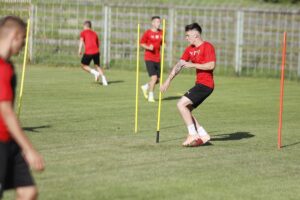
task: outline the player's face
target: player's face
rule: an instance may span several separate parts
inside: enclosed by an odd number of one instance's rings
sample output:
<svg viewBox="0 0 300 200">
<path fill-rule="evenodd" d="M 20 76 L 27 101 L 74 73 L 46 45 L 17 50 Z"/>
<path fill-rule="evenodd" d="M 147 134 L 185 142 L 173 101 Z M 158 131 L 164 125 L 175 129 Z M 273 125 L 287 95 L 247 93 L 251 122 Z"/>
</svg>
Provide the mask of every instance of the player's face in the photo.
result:
<svg viewBox="0 0 300 200">
<path fill-rule="evenodd" d="M 155 29 L 159 29 L 161 22 L 161 20 L 159 19 L 153 19 L 152 21 L 152 25 Z"/>
<path fill-rule="evenodd" d="M 26 34 L 24 30 L 23 31 L 19 30 L 17 32 L 16 30 L 15 36 L 12 41 L 11 50 L 12 50 L 12 54 L 14 54 L 14 55 L 19 53 L 23 47 L 25 43 Z"/>
<path fill-rule="evenodd" d="M 186 36 L 186 40 L 191 44 L 195 44 L 195 42 L 198 36 L 199 35 L 197 31 L 193 30 L 189 30 L 191 31 L 187 31 L 185 35 Z"/>
</svg>

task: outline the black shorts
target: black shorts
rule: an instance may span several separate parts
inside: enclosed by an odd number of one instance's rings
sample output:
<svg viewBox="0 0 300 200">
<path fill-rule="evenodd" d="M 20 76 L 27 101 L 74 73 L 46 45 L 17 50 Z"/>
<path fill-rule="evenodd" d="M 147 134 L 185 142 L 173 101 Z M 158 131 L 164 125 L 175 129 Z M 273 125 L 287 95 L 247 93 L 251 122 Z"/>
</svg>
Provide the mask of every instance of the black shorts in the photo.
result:
<svg viewBox="0 0 300 200">
<path fill-rule="evenodd" d="M 156 77 L 160 77 L 160 62 L 146 61 L 145 62 L 148 73 L 150 77 L 156 75 L 158 76 Z"/>
<path fill-rule="evenodd" d="M 185 93 L 184 96 L 191 100 L 193 104 L 192 105 L 193 108 L 197 108 L 213 91 L 213 89 L 204 85 L 200 84 L 196 84 L 195 86 L 188 90 L 189 91 Z"/>
<path fill-rule="evenodd" d="M 16 188 L 26 186 L 34 186 L 35 184 L 30 172 L 29 168 L 23 157 L 21 153 L 21 149 L 19 147 L 14 141 L 11 141 L 6 143 L 0 142 L 0 200 L 1 198 L 4 190 Z"/>
<path fill-rule="evenodd" d="M 94 64 L 100 66 L 100 53 L 95 53 L 97 54 L 90 54 L 92 55 L 84 54 L 81 60 L 81 63 L 84 65 L 90 65 L 91 60 L 93 60 Z"/>
</svg>

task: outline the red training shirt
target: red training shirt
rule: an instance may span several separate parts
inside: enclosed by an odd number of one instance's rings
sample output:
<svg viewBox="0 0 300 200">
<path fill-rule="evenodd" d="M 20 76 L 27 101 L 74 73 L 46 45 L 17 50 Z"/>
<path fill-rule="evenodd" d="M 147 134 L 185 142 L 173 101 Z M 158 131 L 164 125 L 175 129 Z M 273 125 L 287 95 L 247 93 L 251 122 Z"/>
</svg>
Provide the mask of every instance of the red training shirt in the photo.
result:
<svg viewBox="0 0 300 200">
<path fill-rule="evenodd" d="M 159 29 L 159 30 L 155 32 L 150 29 L 148 29 L 143 35 L 140 42 L 142 44 L 151 45 L 152 43 L 153 47 L 153 50 L 151 51 L 146 49 L 145 52 L 144 56 L 144 60 L 147 61 L 160 62 L 160 48 L 162 44 L 162 30 Z"/>
<path fill-rule="evenodd" d="M 99 53 L 99 47 L 100 45 L 99 40 L 97 34 L 92 30 L 88 29 L 83 31 L 80 33 L 80 38 L 83 38 L 84 43 L 85 47 L 85 54 L 90 55 Z"/>
<path fill-rule="evenodd" d="M 203 64 L 210 62 L 216 62 L 216 57 L 215 53 L 214 46 L 208 42 L 204 41 L 198 48 L 193 45 L 188 46 L 185 50 L 181 58 L 183 60 L 187 61 L 191 61 L 192 63 Z M 214 70 L 204 70 L 196 69 L 196 84 L 202 84 L 211 88 L 214 88 L 213 71 Z"/>
<path fill-rule="evenodd" d="M 0 102 L 5 101 L 9 101 L 13 102 L 14 100 L 14 94 L 16 83 L 16 79 L 13 67 L 11 64 L 4 60 L 0 58 Z M 0 115 L 0 142 L 7 142 L 12 139 L 11 138 L 10 134 L 1 114 Z"/>
</svg>

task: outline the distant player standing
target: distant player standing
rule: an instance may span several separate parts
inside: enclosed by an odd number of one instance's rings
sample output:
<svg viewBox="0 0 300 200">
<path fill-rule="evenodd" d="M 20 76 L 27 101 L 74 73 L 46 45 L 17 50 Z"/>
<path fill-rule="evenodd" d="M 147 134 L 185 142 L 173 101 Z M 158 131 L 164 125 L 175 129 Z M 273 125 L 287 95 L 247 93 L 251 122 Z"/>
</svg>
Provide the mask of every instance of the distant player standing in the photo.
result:
<svg viewBox="0 0 300 200">
<path fill-rule="evenodd" d="M 43 159 L 33 147 L 29 140 L 24 133 L 14 112 L 13 106 L 15 93 L 15 87 L 17 83 L 13 65 L 10 61 L 10 57 L 17 54 L 22 49 L 26 35 L 26 25 L 20 18 L 13 16 L 8 16 L 0 19 L 0 200 L 4 190 L 11 189 L 16 189 L 16 199 L 29 200 L 37 199 L 37 189 L 30 173 L 29 166 L 38 171 L 44 170 L 44 163 Z"/>
<path fill-rule="evenodd" d="M 159 83 L 160 73 L 160 48 L 162 44 L 162 31 L 163 30 L 159 29 L 161 22 L 161 20 L 159 16 L 153 16 L 152 19 L 152 25 L 151 29 L 148 29 L 143 35 L 140 42 L 141 45 L 145 50 L 144 58 L 148 73 L 150 77 L 150 81 L 141 87 L 142 90 L 145 98 L 150 102 L 155 102 L 154 97 L 154 90 L 155 84 Z M 149 96 L 148 94 L 149 91 Z"/>
<path fill-rule="evenodd" d="M 92 25 L 90 21 L 85 21 L 83 25 L 83 30 L 80 34 L 80 40 L 78 54 L 81 55 L 82 53 L 82 47 L 84 46 L 85 51 L 81 61 L 82 66 L 81 64 L 82 69 L 90 73 L 95 77 L 95 81 L 98 81 L 100 75 L 102 78 L 102 82 L 104 86 L 108 85 L 106 78 L 103 71 L 100 66 L 100 56 L 99 49 L 100 43 L 96 32 L 92 30 Z M 91 60 L 93 60 L 96 70 L 89 67 Z"/>
<path fill-rule="evenodd" d="M 191 88 L 188 92 L 184 94 L 177 104 L 178 109 L 186 125 L 188 130 L 188 134 L 187 139 L 183 142 L 183 146 L 196 146 L 204 144 L 210 140 L 210 137 L 203 127 L 199 124 L 195 117 L 192 115 L 192 111 L 200 105 L 214 90 L 214 86 L 213 71 L 216 65 L 216 59 L 215 52 L 214 48 L 212 44 L 208 42 L 203 40 L 201 36 L 202 30 L 200 26 L 196 23 L 185 26 L 186 40 L 191 44 L 185 50 L 182 56 L 180 61 L 174 66 L 171 72 L 166 80 L 161 87 L 161 91 L 164 92 L 168 89 L 172 79 L 179 73 L 182 68 L 196 68 L 196 82 L 195 86 Z"/>
</svg>

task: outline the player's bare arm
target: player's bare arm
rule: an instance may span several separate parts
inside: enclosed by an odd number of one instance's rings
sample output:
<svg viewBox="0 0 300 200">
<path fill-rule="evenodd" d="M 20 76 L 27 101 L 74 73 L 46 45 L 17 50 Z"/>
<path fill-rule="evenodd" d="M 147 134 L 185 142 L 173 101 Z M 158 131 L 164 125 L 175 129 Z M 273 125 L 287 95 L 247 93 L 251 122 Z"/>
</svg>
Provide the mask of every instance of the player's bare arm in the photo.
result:
<svg viewBox="0 0 300 200">
<path fill-rule="evenodd" d="M 194 68 L 202 70 L 214 70 L 216 66 L 215 62 L 209 62 L 204 64 L 200 64 L 188 62 L 185 62 L 184 64 L 184 68 Z"/>
<path fill-rule="evenodd" d="M 151 45 L 147 45 L 143 43 L 140 45 L 147 50 L 148 50 L 152 51 L 154 48 L 152 44 Z"/>
<path fill-rule="evenodd" d="M 83 38 L 80 38 L 79 44 L 78 55 L 80 56 L 82 52 L 83 45 L 84 43 Z"/>
<path fill-rule="evenodd" d="M 42 171 L 44 168 L 44 162 L 42 156 L 35 150 L 30 142 L 22 130 L 17 118 L 13 110 L 12 102 L 8 101 L 3 101 L 1 102 L 0 103 L 0 114 L 5 122 L 11 135 L 14 139 L 20 146 L 24 154 L 25 158 L 28 163 L 34 170 L 38 171 Z"/>
<path fill-rule="evenodd" d="M 185 62 L 184 60 L 180 60 L 172 69 L 168 77 L 161 87 L 162 88 L 160 88 L 162 92 L 165 92 L 168 88 L 171 82 L 180 72 L 183 67 L 184 62 Z"/>
</svg>

